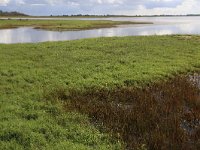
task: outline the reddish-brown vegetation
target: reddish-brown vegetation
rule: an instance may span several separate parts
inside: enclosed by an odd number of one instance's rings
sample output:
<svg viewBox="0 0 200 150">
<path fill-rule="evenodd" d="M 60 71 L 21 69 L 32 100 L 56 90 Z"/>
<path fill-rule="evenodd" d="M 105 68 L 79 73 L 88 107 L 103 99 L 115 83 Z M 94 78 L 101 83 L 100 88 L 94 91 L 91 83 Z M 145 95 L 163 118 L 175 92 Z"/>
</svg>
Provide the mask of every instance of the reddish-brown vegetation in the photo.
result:
<svg viewBox="0 0 200 150">
<path fill-rule="evenodd" d="M 69 94 L 65 94 L 64 90 L 57 93 L 57 97 L 65 101 L 66 103 L 65 108 L 79 111 L 88 115 L 94 123 L 104 130 L 109 131 L 115 137 L 122 139 L 126 144 L 128 149 L 146 148 L 149 149 L 199 149 L 200 143 L 200 87 L 199 89 L 200 78 L 198 74 L 186 76 L 179 76 L 166 82 L 158 83 L 148 86 L 144 88 L 122 87 L 110 90 L 108 89 L 89 89 L 85 92 L 71 90 Z"/>
</svg>

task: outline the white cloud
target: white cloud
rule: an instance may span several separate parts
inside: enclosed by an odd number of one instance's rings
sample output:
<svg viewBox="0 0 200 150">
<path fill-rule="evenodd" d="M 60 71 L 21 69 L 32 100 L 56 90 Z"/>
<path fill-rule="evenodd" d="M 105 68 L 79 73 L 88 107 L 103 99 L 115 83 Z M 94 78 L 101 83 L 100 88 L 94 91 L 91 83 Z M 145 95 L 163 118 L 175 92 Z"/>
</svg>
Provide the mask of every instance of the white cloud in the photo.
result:
<svg viewBox="0 0 200 150">
<path fill-rule="evenodd" d="M 153 2 L 169 2 L 174 0 L 150 0 Z"/>
<path fill-rule="evenodd" d="M 96 2 L 100 4 L 123 4 L 124 0 L 91 0 L 91 2 Z"/>
<path fill-rule="evenodd" d="M 25 4 L 24 0 L 18 0 L 15 2 L 19 5 L 24 5 Z"/>
<path fill-rule="evenodd" d="M 179 5 L 178 5 L 174 8 L 170 8 L 166 7 L 162 8 L 157 8 L 149 9 L 145 7 L 142 5 L 141 5 L 137 7 L 139 8 L 131 13 L 140 14 L 144 14 L 142 15 L 149 14 L 151 15 L 156 14 L 168 14 L 172 15 L 181 14 L 198 13 L 200 13 L 200 2 L 196 0 L 183 0 L 183 2 Z M 164 0 L 166 1 L 168 0 Z"/>
<path fill-rule="evenodd" d="M 11 1 L 9 0 L 0 0 L 0 6 L 7 6 L 7 4 Z"/>
</svg>

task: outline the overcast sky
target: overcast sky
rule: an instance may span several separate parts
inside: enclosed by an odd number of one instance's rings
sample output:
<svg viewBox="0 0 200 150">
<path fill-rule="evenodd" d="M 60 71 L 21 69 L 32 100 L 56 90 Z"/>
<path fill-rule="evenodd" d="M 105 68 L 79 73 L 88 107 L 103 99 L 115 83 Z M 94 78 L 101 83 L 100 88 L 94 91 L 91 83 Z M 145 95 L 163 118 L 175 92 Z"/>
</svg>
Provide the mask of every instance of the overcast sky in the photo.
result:
<svg viewBox="0 0 200 150">
<path fill-rule="evenodd" d="M 176 14 L 200 14 L 200 0 L 0 0 L 0 10 L 9 11 L 18 11 L 32 15 L 58 15 L 69 14 L 67 15 L 76 14 L 113 14 L 118 15 L 116 14 L 127 15 L 147 15 Z"/>
</svg>

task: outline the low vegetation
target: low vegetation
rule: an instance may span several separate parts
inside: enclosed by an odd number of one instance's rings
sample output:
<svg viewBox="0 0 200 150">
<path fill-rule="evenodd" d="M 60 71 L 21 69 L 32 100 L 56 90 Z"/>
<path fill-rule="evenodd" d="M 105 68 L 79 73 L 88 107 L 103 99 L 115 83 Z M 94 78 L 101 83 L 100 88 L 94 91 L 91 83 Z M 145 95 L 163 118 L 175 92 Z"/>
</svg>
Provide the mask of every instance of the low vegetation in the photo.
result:
<svg viewBox="0 0 200 150">
<path fill-rule="evenodd" d="M 103 28 L 116 27 L 117 25 L 132 24 L 147 24 L 147 22 L 137 22 L 123 21 L 119 21 L 101 20 L 44 20 L 26 19 L 10 19 L 6 20 L 2 19 L 4 20 L 0 20 L 0 29 L 12 28 L 25 27 L 32 27 L 37 29 L 54 30 L 83 30 L 90 29 Z"/>
<path fill-rule="evenodd" d="M 122 37 L 87 39 L 74 41 L 56 42 L 48 42 L 36 44 L 0 44 L 0 91 L 1 113 L 0 132 L 1 148 L 6 149 L 122 149 L 126 148 L 151 149 L 178 149 L 184 146 L 189 149 L 199 149 L 199 91 L 198 84 L 189 81 L 194 81 L 194 77 L 198 78 L 198 74 L 191 73 L 194 72 L 198 73 L 200 69 L 200 36 L 152 36 L 144 37 L 140 37 Z M 193 77 L 187 75 L 179 76 L 181 74 L 187 74 L 189 71 Z"/>
<path fill-rule="evenodd" d="M 66 102 L 66 109 L 77 110 L 85 114 L 88 114 L 92 122 L 109 132 L 115 137 L 123 140 L 127 144 L 126 149 L 142 149 L 142 147 L 146 149 L 190 149 L 196 150 L 200 148 L 199 142 L 200 136 L 200 74 L 191 74 L 187 76 L 178 76 L 168 81 L 150 85 L 143 88 L 125 87 L 118 87 L 114 89 L 99 89 L 91 88 L 84 92 L 71 90 L 69 95 L 64 90 L 54 91 L 58 94 L 56 98 L 58 98 Z"/>
<path fill-rule="evenodd" d="M 29 16 L 27 15 L 26 14 L 15 11 L 11 12 L 4 11 L 0 10 L 0 17 L 7 17 L 11 16 L 16 17 L 16 16 L 19 17 L 19 16 L 21 17 L 25 17 Z"/>
</svg>

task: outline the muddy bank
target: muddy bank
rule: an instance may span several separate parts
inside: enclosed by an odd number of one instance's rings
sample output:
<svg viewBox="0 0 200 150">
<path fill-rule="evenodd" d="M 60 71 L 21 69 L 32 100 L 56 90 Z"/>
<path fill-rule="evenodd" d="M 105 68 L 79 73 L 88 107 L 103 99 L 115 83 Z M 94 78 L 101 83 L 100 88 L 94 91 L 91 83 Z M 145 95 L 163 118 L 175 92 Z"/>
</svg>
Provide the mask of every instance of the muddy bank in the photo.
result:
<svg viewBox="0 0 200 150">
<path fill-rule="evenodd" d="M 165 82 L 149 85 L 144 88 L 120 87 L 111 90 L 105 89 L 96 89 L 92 88 L 87 90 L 87 92 L 72 90 L 67 95 L 65 91 L 55 91 L 54 96 L 64 101 L 66 110 L 73 110 L 88 114 L 92 122 L 105 132 L 109 132 L 116 138 L 123 140 L 126 144 L 126 149 L 139 149 L 143 148 L 152 149 L 191 149 L 195 150 L 200 148 L 200 78 L 199 74 L 194 74 L 190 75 L 178 76 Z"/>
</svg>

